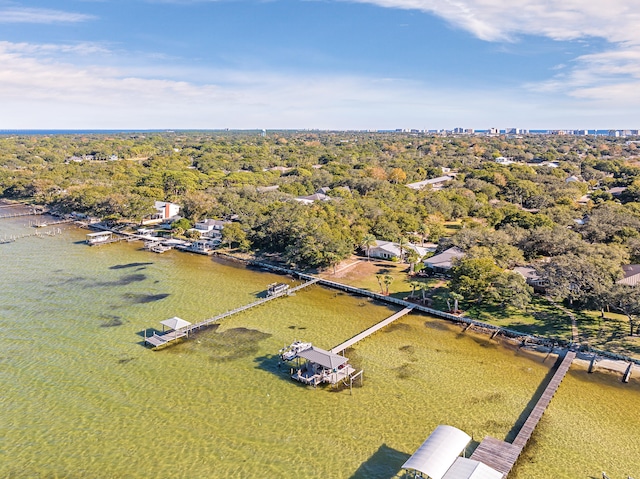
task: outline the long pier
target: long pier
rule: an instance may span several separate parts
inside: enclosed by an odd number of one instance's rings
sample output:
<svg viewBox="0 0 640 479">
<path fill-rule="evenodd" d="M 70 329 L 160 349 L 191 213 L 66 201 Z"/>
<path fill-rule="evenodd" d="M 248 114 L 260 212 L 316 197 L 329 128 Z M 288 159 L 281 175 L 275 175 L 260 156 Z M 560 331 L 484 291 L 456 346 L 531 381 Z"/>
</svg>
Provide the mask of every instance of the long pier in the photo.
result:
<svg viewBox="0 0 640 479">
<path fill-rule="evenodd" d="M 49 211 L 47 210 L 31 210 L 31 211 L 19 213 L 0 215 L 0 219 L 4 219 L 20 217 L 29 216 L 34 216 L 43 215 L 49 213 Z"/>
<path fill-rule="evenodd" d="M 367 337 L 398 319 L 413 311 L 413 307 L 408 307 L 385 319 L 348 340 L 336 346 L 330 350 L 331 353 L 338 354 L 354 344 Z"/>
<path fill-rule="evenodd" d="M 527 443 L 563 379 L 576 356 L 576 351 L 567 351 L 559 366 L 512 443 L 502 441 L 492 437 L 485 437 L 473 453 L 470 458 L 481 462 L 502 473 L 505 478 L 511 470 Z"/>
<path fill-rule="evenodd" d="M 275 294 L 221 314 L 201 321 L 176 331 L 172 331 L 161 335 L 155 334 L 150 337 L 145 337 L 145 343 L 148 343 L 155 347 L 164 346 L 177 339 L 188 337 L 190 333 L 210 325 L 228 317 L 264 304 L 272 300 L 289 295 L 318 282 L 318 279 L 313 279 L 295 287 L 287 290 L 281 293 Z"/>
</svg>

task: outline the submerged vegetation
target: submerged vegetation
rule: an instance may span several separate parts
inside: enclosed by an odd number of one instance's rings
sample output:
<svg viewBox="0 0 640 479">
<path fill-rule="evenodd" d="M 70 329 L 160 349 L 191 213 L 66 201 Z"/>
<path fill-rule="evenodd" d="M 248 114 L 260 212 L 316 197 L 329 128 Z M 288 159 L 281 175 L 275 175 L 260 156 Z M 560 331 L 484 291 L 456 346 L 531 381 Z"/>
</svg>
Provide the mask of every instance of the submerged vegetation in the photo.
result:
<svg viewBox="0 0 640 479">
<path fill-rule="evenodd" d="M 376 239 L 398 242 L 438 243 L 438 252 L 455 245 L 467 254 L 454 266 L 447 296 L 439 299 L 456 308 L 517 308 L 524 311 L 531 306 L 531 289 L 512 267 L 530 265 L 545 282 L 547 295 L 579 308 L 625 315 L 628 336 L 640 334 L 640 289 L 616 283 L 623 275 L 622 265 L 640 262 L 640 171 L 635 142 L 623 138 L 595 136 L 529 135 L 522 137 L 492 136 L 447 136 L 394 133 L 319 132 L 274 132 L 264 137 L 256 132 L 173 132 L 169 133 L 98 135 L 6 136 L 0 138 L 0 196 L 9 199 L 28 199 L 62 213 L 79 212 L 114 221 L 139 221 L 153 212 L 155 199 L 180 203 L 182 219 L 173 225 L 175 233 L 187 234 L 194 222 L 206 218 L 234 218 L 223 232 L 223 245 L 272 255 L 297 268 L 321 268 L 333 266 L 359 249 L 367 254 Z M 445 175 L 453 178 L 439 187 L 409 188 L 405 184 Z M 322 194 L 305 203 L 294 199 L 316 193 Z M 144 275 L 129 275 L 119 282 L 136 281 Z M 424 295 L 417 284 L 411 294 Z M 388 291 L 392 281 L 384 277 L 384 285 Z"/>
</svg>

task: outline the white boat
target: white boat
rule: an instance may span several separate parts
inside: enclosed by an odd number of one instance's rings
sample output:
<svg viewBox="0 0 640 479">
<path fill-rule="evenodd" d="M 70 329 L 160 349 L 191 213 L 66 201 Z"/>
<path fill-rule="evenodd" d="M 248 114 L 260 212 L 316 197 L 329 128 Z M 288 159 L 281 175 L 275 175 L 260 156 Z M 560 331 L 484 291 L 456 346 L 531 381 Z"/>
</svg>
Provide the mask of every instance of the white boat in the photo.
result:
<svg viewBox="0 0 640 479">
<path fill-rule="evenodd" d="M 294 341 L 291 345 L 280 350 L 280 355 L 283 361 L 290 361 L 296 358 L 299 352 L 303 351 L 312 347 L 312 344 L 299 341 Z"/>
</svg>

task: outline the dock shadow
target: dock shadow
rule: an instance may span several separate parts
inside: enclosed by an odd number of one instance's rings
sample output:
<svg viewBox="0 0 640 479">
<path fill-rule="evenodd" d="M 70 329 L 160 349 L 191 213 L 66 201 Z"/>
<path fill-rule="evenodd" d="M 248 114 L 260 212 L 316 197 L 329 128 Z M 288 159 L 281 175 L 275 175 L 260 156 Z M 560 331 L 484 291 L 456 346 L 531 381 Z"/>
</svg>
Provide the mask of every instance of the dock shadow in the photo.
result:
<svg viewBox="0 0 640 479">
<path fill-rule="evenodd" d="M 526 421 L 552 379 L 557 369 L 562 362 L 563 356 L 559 355 L 554 365 L 549 370 L 539 385 L 526 407 L 519 416 L 511 429 L 507 434 L 504 441 L 511 443 L 515 440 L 520 430 Z"/>
<path fill-rule="evenodd" d="M 408 474 L 400 474 L 402 466 L 410 456 L 410 455 L 394 449 L 383 443 L 374 454 L 363 463 L 359 467 L 349 479 L 388 479 L 408 477 Z"/>
</svg>

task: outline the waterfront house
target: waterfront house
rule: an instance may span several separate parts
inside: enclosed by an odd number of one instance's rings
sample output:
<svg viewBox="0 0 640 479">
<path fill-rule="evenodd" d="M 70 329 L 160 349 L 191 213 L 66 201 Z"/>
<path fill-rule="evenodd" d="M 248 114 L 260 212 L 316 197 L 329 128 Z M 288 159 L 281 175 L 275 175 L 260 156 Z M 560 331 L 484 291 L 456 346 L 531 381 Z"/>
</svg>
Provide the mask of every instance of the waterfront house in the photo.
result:
<svg viewBox="0 0 640 479">
<path fill-rule="evenodd" d="M 453 266 L 453 260 L 457 258 L 461 258 L 465 256 L 465 253 L 457 247 L 452 247 L 438 254 L 424 260 L 425 269 L 437 273 L 447 273 Z"/>
<path fill-rule="evenodd" d="M 527 284 L 533 288 L 535 292 L 544 294 L 548 285 L 548 281 L 540 277 L 540 276 L 534 268 L 529 266 L 523 267 L 515 267 L 512 271 L 521 275 L 525 280 Z"/>
<path fill-rule="evenodd" d="M 398 243 L 380 240 L 376 240 L 376 244 L 369 249 L 369 257 L 374 258 L 390 260 L 396 258 L 401 259 L 400 245 Z M 402 257 L 406 255 L 407 250 L 411 250 L 416 251 L 420 258 L 424 257 L 428 253 L 435 250 L 424 247 L 418 246 L 414 244 L 410 243 L 403 246 Z"/>
<path fill-rule="evenodd" d="M 201 238 L 208 238 L 220 240 L 222 239 L 222 231 L 225 225 L 231 223 L 228 221 L 209 219 L 205 219 L 196 223 L 195 227 L 191 230 L 199 233 Z"/>
<path fill-rule="evenodd" d="M 156 212 L 144 219 L 142 222 L 143 225 L 152 224 L 158 224 L 168 220 L 173 220 L 178 219 L 178 214 L 181 207 L 177 204 L 161 201 L 155 201 L 154 205 Z"/>
</svg>

